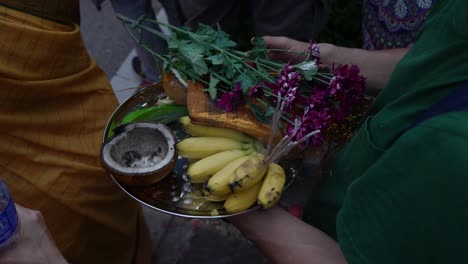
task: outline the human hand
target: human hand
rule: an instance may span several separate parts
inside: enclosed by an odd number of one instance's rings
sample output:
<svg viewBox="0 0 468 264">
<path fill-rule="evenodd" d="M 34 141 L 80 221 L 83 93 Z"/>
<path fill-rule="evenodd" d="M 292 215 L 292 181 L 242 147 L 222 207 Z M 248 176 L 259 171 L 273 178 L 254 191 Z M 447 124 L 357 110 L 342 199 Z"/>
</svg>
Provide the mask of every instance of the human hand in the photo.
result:
<svg viewBox="0 0 468 264">
<path fill-rule="evenodd" d="M 270 59 L 289 62 L 293 64 L 299 63 L 305 60 L 306 56 L 302 54 L 298 54 L 297 52 L 308 52 L 309 43 L 302 42 L 298 41 L 285 37 L 280 37 L 264 36 L 263 38 L 268 49 L 280 49 L 294 51 L 292 52 L 270 51 Z M 331 68 L 335 62 L 335 57 L 339 56 L 339 48 L 333 44 L 325 43 L 319 43 L 320 57 L 321 67 Z"/>
<path fill-rule="evenodd" d="M 0 253 L 0 263 L 5 264 L 26 264 L 45 263 L 64 264 L 68 263 L 57 248 L 48 230 L 41 213 L 38 211 L 27 209 L 15 203 L 17 210 L 20 223 L 19 237 L 11 246 Z"/>
<path fill-rule="evenodd" d="M 302 54 L 298 54 L 297 52 L 307 52 L 309 44 L 304 42 L 297 41 L 286 37 L 265 36 L 263 37 L 266 47 L 269 49 L 277 49 L 288 50 L 292 52 L 270 51 L 269 55 L 272 60 L 286 61 L 294 64 L 302 62 L 306 57 L 306 56 Z"/>
</svg>

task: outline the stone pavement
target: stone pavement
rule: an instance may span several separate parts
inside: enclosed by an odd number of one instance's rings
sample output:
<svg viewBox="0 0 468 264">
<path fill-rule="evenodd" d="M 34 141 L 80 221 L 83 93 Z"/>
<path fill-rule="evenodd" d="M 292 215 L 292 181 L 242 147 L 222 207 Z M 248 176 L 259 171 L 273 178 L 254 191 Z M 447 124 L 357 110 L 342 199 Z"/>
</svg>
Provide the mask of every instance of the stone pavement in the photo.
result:
<svg viewBox="0 0 468 264">
<path fill-rule="evenodd" d="M 252 243 L 248 241 L 232 226 L 220 220 L 196 220 L 176 217 L 161 213 L 145 207 L 144 212 L 150 231 L 153 243 L 153 263 L 166 264 L 191 264 L 195 263 L 216 264 L 242 263 L 246 264 L 255 263 L 268 263 Z M 89 0 L 81 0 L 81 25 L 83 38 L 89 51 L 110 79 L 120 103 L 133 93 L 132 89 L 121 89 L 122 87 L 131 88 L 138 86 L 139 78 L 131 71 L 130 62 L 135 53 L 131 53 L 134 47 L 132 41 L 116 18 L 109 1 L 104 2 L 101 13 L 97 11 Z M 305 200 L 305 195 L 310 188 L 313 164 L 309 164 L 303 177 L 298 177 L 282 199 L 282 204 L 303 204 Z M 160 4 L 154 1 L 153 6 L 155 13 L 159 14 Z"/>
</svg>

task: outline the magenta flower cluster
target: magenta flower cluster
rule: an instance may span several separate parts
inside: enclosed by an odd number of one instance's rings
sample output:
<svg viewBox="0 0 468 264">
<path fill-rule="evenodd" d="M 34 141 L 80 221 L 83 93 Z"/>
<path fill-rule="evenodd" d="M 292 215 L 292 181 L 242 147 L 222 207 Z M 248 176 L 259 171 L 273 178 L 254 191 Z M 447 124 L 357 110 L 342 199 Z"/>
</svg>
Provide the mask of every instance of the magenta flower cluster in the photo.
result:
<svg viewBox="0 0 468 264">
<path fill-rule="evenodd" d="M 295 136 L 296 141 L 311 132 L 320 129 L 320 133 L 313 135 L 309 140 L 309 145 L 316 146 L 322 145 L 324 141 L 324 135 L 329 127 L 340 122 L 351 113 L 353 109 L 359 102 L 363 94 L 365 86 L 365 78 L 361 75 L 358 67 L 354 65 L 352 66 L 345 65 L 335 67 L 332 72 L 333 76 L 327 80 L 330 85 L 315 85 L 312 94 L 307 97 L 307 104 L 302 114 L 290 113 L 289 114 L 300 120 L 299 132 Z M 286 131 L 290 135 L 294 129 L 294 125 L 288 124 Z M 326 77 L 322 77 L 322 81 L 325 81 Z"/>
<path fill-rule="evenodd" d="M 284 107 L 284 111 L 291 111 L 294 107 L 296 100 L 299 87 L 301 79 L 301 76 L 299 72 L 295 71 L 293 67 L 288 64 L 286 64 L 281 71 L 277 79 L 276 84 L 273 88 L 275 88 L 272 91 L 274 95 L 279 96 L 283 99 L 285 104 Z M 275 102 L 277 101 L 277 97 L 274 101 Z"/>
<path fill-rule="evenodd" d="M 241 83 L 237 82 L 233 89 L 229 92 L 223 93 L 216 103 L 217 107 L 226 111 L 227 112 L 233 112 L 238 109 L 237 108 L 243 104 L 244 104 L 244 96 L 241 87 Z"/>
<path fill-rule="evenodd" d="M 291 121 L 297 120 L 295 125 L 291 122 L 287 122 L 285 133 L 290 136 L 294 136 L 293 140 L 298 141 L 313 131 L 320 130 L 320 132 L 309 137 L 305 144 L 317 147 L 322 145 L 328 128 L 333 124 L 337 124 L 350 114 L 362 98 L 365 86 L 365 79 L 360 73 L 359 68 L 355 65 L 350 66 L 346 65 L 335 66 L 330 72 L 323 71 L 316 74 L 310 82 L 301 77 L 301 70 L 287 63 L 280 71 L 275 83 L 262 81 L 249 89 L 248 96 L 255 98 L 260 98 L 266 95 L 271 96 L 273 103 L 277 104 L 278 96 L 281 100 L 283 115 Z M 245 101 L 239 82 L 230 92 L 224 93 L 217 101 L 217 106 L 229 112 L 235 111 Z M 319 45 L 311 40 L 309 47 L 309 58 L 320 64 L 320 56 Z M 303 84 L 308 88 L 300 89 Z"/>
<path fill-rule="evenodd" d="M 311 40 L 309 44 L 308 50 L 309 52 L 309 57 L 311 60 L 315 60 L 317 64 L 320 64 L 320 54 L 319 45 L 316 41 L 312 40 Z"/>
<path fill-rule="evenodd" d="M 365 87 L 365 79 L 360 73 L 359 67 L 355 65 L 347 66 L 349 65 L 341 65 L 334 68 L 333 71 L 334 75 L 330 82 L 328 89 L 329 95 L 332 99 L 332 101 L 338 103 L 338 110 L 335 114 L 335 118 L 334 122 L 339 122 L 349 114 L 357 103 L 361 100 Z"/>
</svg>

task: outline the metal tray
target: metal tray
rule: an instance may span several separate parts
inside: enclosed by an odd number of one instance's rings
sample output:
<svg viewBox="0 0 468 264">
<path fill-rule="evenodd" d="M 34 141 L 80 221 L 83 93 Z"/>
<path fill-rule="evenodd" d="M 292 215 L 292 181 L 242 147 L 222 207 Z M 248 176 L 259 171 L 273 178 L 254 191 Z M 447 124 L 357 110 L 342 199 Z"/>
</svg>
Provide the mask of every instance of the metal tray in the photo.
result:
<svg viewBox="0 0 468 264">
<path fill-rule="evenodd" d="M 176 166 L 169 175 L 159 182 L 153 185 L 145 187 L 138 187 L 128 186 L 121 183 L 114 178 L 110 172 L 110 175 L 118 186 L 131 197 L 140 203 L 153 209 L 161 212 L 177 216 L 192 218 L 210 219 L 227 217 L 244 213 L 259 209 L 259 206 L 255 206 L 243 212 L 232 214 L 227 213 L 223 208 L 223 202 L 214 202 L 208 201 L 202 197 L 201 192 L 204 184 L 193 184 L 188 181 L 185 175 L 185 170 L 187 163 L 186 159 L 179 157 Z M 112 129 L 120 124 L 121 120 L 129 113 L 138 109 L 154 106 L 158 101 L 166 96 L 163 91 L 161 84 L 157 83 L 143 88 L 127 100 L 116 109 L 109 120 L 105 129 L 103 139 L 103 144 L 112 133 Z M 281 164 L 287 173 L 287 179 L 285 190 L 289 187 L 298 174 L 301 161 L 298 159 L 283 161 Z M 177 122 L 167 124 L 173 131 L 178 141 L 188 136 Z"/>
</svg>

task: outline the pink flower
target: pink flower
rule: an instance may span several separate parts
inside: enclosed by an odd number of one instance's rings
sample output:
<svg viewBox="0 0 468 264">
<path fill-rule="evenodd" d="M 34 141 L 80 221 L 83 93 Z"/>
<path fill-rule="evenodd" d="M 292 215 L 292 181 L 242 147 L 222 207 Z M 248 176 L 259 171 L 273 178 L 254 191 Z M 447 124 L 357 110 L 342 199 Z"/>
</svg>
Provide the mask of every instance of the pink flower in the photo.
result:
<svg viewBox="0 0 468 264">
<path fill-rule="evenodd" d="M 277 78 L 278 89 L 279 89 L 282 95 L 291 88 L 298 86 L 300 82 L 301 78 L 299 72 L 295 72 L 293 67 L 292 67 L 288 64 L 286 64 L 281 71 L 278 77 Z M 274 91 L 275 95 L 279 91 Z"/>
<path fill-rule="evenodd" d="M 333 72 L 334 75 L 329 85 L 328 90 L 332 99 L 335 103 L 335 122 L 339 122 L 343 119 L 350 114 L 355 105 L 359 102 L 362 97 L 365 87 L 365 79 L 360 73 L 359 68 L 355 65 L 349 66 L 346 65 L 334 67 Z"/>
<path fill-rule="evenodd" d="M 249 96 L 251 97 L 258 98 L 262 97 L 264 94 L 264 86 L 267 83 L 264 81 L 257 84 L 251 88 L 250 88 L 249 92 Z"/>
<path fill-rule="evenodd" d="M 326 130 L 330 125 L 332 120 L 331 110 L 327 108 L 324 108 L 319 111 L 313 110 L 309 107 L 305 107 L 303 115 L 300 117 L 300 125 L 298 130 L 294 138 L 294 141 L 297 141 L 304 137 L 310 133 L 316 130 L 320 130 L 320 133 L 314 135 L 308 139 L 308 143 L 304 144 L 307 145 L 320 146 L 324 140 L 323 135 Z M 291 135 L 294 131 L 294 125 L 288 124 L 286 131 L 287 135 Z"/>
<path fill-rule="evenodd" d="M 312 60 L 316 60 L 316 63 L 319 64 L 320 64 L 320 54 L 319 45 L 316 41 L 312 40 L 311 40 L 309 44 L 308 51 L 309 51 L 310 57 Z"/>
<path fill-rule="evenodd" d="M 327 102 L 328 92 L 325 90 L 321 90 L 315 89 L 316 92 L 309 96 L 308 100 L 308 104 L 310 108 L 315 109 L 319 109 L 323 108 L 326 104 Z"/>
<path fill-rule="evenodd" d="M 283 98 L 284 106 L 284 111 L 288 112 L 294 109 L 294 104 L 296 100 L 296 97 L 298 86 L 291 88 L 288 90 Z"/>
<path fill-rule="evenodd" d="M 334 76 L 331 80 L 329 85 L 330 95 L 334 95 L 342 89 L 343 85 L 343 78 L 340 76 Z"/>
<path fill-rule="evenodd" d="M 281 71 L 277 79 L 276 86 L 272 90 L 273 94 L 278 95 L 284 99 L 285 105 L 285 111 L 289 111 L 293 108 L 296 101 L 296 96 L 299 86 L 301 79 L 300 73 L 296 71 L 288 64 L 286 64 Z M 274 101 L 277 102 L 276 98 Z"/>
<path fill-rule="evenodd" d="M 229 92 L 224 93 L 217 101 L 217 107 L 221 108 L 227 112 L 234 112 L 240 105 L 244 103 L 244 99 L 242 91 L 240 82 L 237 82 L 233 90 Z"/>
</svg>

